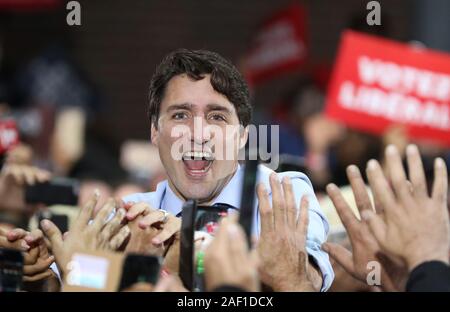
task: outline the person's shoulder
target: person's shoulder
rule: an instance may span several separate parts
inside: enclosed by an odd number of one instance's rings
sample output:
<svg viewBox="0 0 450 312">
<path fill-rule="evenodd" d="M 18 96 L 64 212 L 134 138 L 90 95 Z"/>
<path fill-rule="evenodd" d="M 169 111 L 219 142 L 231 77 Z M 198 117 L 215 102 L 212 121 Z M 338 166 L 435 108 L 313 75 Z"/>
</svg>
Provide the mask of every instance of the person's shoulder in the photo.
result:
<svg viewBox="0 0 450 312">
<path fill-rule="evenodd" d="M 155 192 L 137 193 L 131 194 L 124 197 L 121 199 L 125 202 L 132 202 L 136 203 L 141 202 L 145 202 L 150 204 L 154 202 L 156 199 L 156 192 L 154 191 Z"/>
<path fill-rule="evenodd" d="M 287 171 L 283 172 L 277 172 L 277 174 L 280 180 L 285 176 L 287 176 L 291 178 L 292 183 L 297 184 L 297 183 L 302 184 L 306 183 L 308 186 L 312 188 L 312 184 L 310 180 L 307 176 L 307 175 L 301 172 L 297 171 Z M 264 165 L 259 165 L 258 170 L 258 181 L 263 183 L 267 186 L 269 186 L 270 185 L 269 180 L 271 173 L 275 172 L 275 171 L 268 167 Z"/>
<path fill-rule="evenodd" d="M 135 203 L 144 202 L 148 204 L 153 207 L 159 207 L 160 201 L 160 200 L 165 189 L 166 181 L 165 181 L 158 183 L 156 190 L 152 192 L 138 193 L 131 194 L 124 197 L 122 199 L 125 203 L 128 202 L 133 202 Z"/>
</svg>

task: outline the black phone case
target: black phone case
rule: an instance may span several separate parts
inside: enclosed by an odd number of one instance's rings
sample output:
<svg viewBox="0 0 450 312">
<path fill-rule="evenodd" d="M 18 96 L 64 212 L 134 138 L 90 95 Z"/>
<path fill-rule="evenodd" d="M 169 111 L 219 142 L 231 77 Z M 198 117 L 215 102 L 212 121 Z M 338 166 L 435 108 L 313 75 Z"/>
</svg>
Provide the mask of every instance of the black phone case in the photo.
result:
<svg viewBox="0 0 450 312">
<path fill-rule="evenodd" d="M 133 284 L 141 282 L 149 283 L 155 285 L 159 279 L 160 272 L 161 266 L 162 261 L 160 257 L 151 255 L 136 254 L 132 254 L 132 253 L 127 255 L 124 262 L 122 271 L 122 275 L 120 283 L 119 290 L 120 291 L 132 286 Z"/>
<path fill-rule="evenodd" d="M 22 288 L 23 264 L 23 256 L 21 252 L 17 250 L 5 248 L 0 248 L 0 292 L 19 292 Z"/>
<path fill-rule="evenodd" d="M 47 206 L 59 204 L 62 205 L 76 206 L 78 203 L 78 184 L 75 180 L 61 179 L 56 179 L 49 182 L 39 183 L 32 185 L 26 187 L 25 194 L 25 201 L 30 204 L 43 204 Z"/>
</svg>

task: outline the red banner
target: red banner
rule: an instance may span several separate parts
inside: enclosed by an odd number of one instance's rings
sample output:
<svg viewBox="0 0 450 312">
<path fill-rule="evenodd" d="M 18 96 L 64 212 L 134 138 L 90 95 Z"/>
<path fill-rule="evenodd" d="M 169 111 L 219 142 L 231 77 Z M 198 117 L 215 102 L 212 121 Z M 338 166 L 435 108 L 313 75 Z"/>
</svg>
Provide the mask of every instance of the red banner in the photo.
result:
<svg viewBox="0 0 450 312">
<path fill-rule="evenodd" d="M 275 14 L 265 22 L 252 42 L 250 50 L 245 59 L 245 73 L 251 84 L 256 84 L 285 73 L 297 70 L 306 60 L 307 54 L 305 20 L 306 16 L 304 8 L 297 4 L 294 4 Z"/>
<path fill-rule="evenodd" d="M 18 143 L 19 143 L 19 135 L 17 129 L 16 124 L 14 120 L 9 119 L 7 120 L 1 120 L 0 123 L 0 154 L 2 154 L 6 151 L 13 147 Z"/>
<path fill-rule="evenodd" d="M 343 35 L 337 58 L 329 87 L 326 109 L 328 115 L 345 123 L 350 127 L 377 134 L 381 134 L 392 124 L 403 124 L 412 138 L 432 140 L 450 147 L 450 55 L 351 31 L 347 31 Z"/>
</svg>

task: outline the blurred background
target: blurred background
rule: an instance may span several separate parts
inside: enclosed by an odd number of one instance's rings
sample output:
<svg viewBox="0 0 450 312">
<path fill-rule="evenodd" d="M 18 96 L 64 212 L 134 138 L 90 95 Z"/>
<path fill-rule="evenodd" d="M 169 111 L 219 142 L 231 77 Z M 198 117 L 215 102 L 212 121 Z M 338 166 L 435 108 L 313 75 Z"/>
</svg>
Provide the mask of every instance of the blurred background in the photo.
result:
<svg viewBox="0 0 450 312">
<path fill-rule="evenodd" d="M 9 161 L 32 164 L 52 171 L 54 175 L 74 178 L 82 182 L 81 189 L 101 188 L 103 194 L 114 194 L 119 197 L 134 192 L 151 190 L 165 176 L 156 152 L 149 144 L 149 122 L 146 116 L 148 84 L 155 68 L 165 54 L 177 48 L 206 49 L 218 52 L 235 63 L 249 81 L 255 110 L 254 122 L 258 124 L 280 124 L 280 162 L 279 170 L 302 170 L 308 173 L 319 196 L 328 182 L 332 181 L 342 186 L 346 186 L 345 167 L 353 163 L 363 168 L 370 158 L 382 159 L 382 148 L 391 142 L 402 148 L 411 140 L 401 125 L 393 125 L 381 137 L 347 128 L 342 124 L 327 118 L 323 112 L 327 88 L 342 32 L 347 28 L 407 43 L 412 42 L 443 52 L 450 53 L 450 0 L 401 0 L 379 1 L 381 8 L 381 26 L 369 26 L 366 21 L 368 1 L 354 0 L 330 1 L 254 0 L 250 1 L 186 0 L 171 1 L 149 0 L 81 0 L 81 25 L 69 26 L 66 21 L 68 0 L 0 0 L 0 113 L 3 118 L 14 118 L 21 142 L 8 152 Z M 449 150 L 440 144 L 420 143 L 426 166 L 430 175 L 434 156 L 443 156 L 449 165 Z M 283 27 L 272 27 L 279 20 L 288 21 L 296 31 L 297 46 L 284 47 L 276 41 L 285 35 Z M 293 50 L 297 56 L 285 64 L 269 64 L 274 57 Z"/>
</svg>

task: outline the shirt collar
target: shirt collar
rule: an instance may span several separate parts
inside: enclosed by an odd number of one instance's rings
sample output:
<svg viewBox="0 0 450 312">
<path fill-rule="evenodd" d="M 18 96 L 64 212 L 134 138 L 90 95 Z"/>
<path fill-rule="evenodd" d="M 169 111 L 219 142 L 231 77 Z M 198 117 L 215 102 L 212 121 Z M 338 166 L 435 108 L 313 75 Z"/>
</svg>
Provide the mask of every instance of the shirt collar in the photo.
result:
<svg viewBox="0 0 450 312">
<path fill-rule="evenodd" d="M 177 215 L 180 211 L 181 213 L 182 207 L 184 202 L 177 196 L 175 194 L 172 190 L 167 180 L 165 182 L 164 180 L 164 185 L 165 189 L 164 189 L 160 204 L 160 209 L 162 209 L 174 215 Z"/>
<path fill-rule="evenodd" d="M 238 168 L 231 179 L 212 203 L 213 204 L 220 203 L 224 203 L 239 208 L 240 204 L 241 194 L 242 191 L 241 184 L 243 173 L 242 167 L 238 164 Z M 160 185 L 164 188 L 163 194 L 161 199 L 160 208 L 174 215 L 176 215 L 181 212 L 184 201 L 179 198 L 172 190 L 167 180 Z"/>
<path fill-rule="evenodd" d="M 242 189 L 242 183 L 241 183 L 243 176 L 243 169 L 238 163 L 238 168 L 231 179 L 216 198 L 212 204 L 220 203 L 224 203 L 235 207 L 239 209 L 241 202 L 240 204 Z"/>
</svg>

